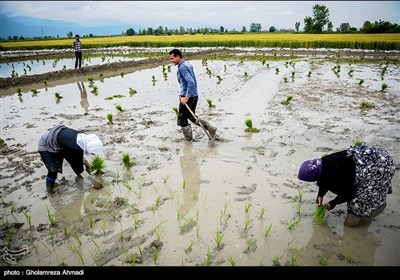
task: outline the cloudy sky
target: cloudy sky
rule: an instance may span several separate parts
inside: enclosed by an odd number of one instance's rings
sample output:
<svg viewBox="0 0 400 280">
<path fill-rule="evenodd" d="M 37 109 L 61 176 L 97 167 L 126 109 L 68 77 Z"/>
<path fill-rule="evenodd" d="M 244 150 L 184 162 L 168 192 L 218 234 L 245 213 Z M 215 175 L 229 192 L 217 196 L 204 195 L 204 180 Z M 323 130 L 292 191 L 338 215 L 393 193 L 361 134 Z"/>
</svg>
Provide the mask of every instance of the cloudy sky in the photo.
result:
<svg viewBox="0 0 400 280">
<path fill-rule="evenodd" d="M 372 22 L 382 20 L 400 24 L 400 1 L 394 1 L 289 1 L 136 1 L 53 1 L 0 1 L 1 14 L 12 16 L 26 16 L 49 19 L 71 21 L 82 25 L 91 26 L 122 24 L 139 25 L 143 27 L 156 27 L 161 26 L 170 28 L 187 27 L 216 27 L 223 26 L 229 29 L 241 30 L 243 25 L 248 28 L 251 23 L 260 23 L 263 29 L 267 29 L 271 26 L 278 28 L 294 28 L 296 22 L 301 22 L 300 28 L 304 27 L 304 18 L 312 15 L 312 7 L 316 4 L 323 4 L 328 8 L 330 13 L 329 17 L 335 29 L 342 23 L 347 22 L 353 27 L 360 28 L 366 19 Z"/>
</svg>

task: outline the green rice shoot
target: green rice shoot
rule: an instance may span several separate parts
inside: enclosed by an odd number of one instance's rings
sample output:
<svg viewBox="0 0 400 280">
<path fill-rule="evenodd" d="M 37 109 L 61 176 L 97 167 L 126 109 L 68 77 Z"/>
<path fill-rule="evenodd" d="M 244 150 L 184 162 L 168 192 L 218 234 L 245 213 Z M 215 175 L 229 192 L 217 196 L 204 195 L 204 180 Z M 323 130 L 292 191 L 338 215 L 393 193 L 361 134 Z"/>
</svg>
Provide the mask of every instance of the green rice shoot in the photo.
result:
<svg viewBox="0 0 400 280">
<path fill-rule="evenodd" d="M 326 213 L 327 209 L 326 205 L 322 205 L 318 207 L 317 208 L 314 213 L 314 220 L 317 224 L 322 225 L 325 223 Z"/>
<path fill-rule="evenodd" d="M 104 159 L 101 156 L 97 155 L 95 156 L 94 156 L 91 162 L 91 170 L 97 175 L 102 174 L 104 173 L 105 165 Z"/>
</svg>

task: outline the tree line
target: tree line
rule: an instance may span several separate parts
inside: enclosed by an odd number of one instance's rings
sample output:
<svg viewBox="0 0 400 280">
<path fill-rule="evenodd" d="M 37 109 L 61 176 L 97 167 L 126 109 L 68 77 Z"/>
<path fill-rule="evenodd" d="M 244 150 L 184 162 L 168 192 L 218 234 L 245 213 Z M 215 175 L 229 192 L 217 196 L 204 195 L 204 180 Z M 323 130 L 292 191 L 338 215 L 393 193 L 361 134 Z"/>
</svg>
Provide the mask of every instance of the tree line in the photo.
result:
<svg viewBox="0 0 400 280">
<path fill-rule="evenodd" d="M 333 30 L 333 25 L 329 17 L 330 15 L 329 10 L 325 5 L 317 4 L 312 7 L 313 12 L 311 16 L 306 16 L 303 21 L 304 25 L 302 33 L 312 34 L 329 33 L 400 33 L 400 25 L 395 23 L 394 24 L 387 21 L 380 20 L 375 22 L 365 21 L 362 27 L 359 28 L 353 27 L 347 22 L 341 23 L 336 29 L 336 31 Z M 292 32 L 301 33 L 300 28 L 302 22 L 296 22 L 294 28 L 295 29 L 278 29 L 271 25 L 267 30 L 264 31 L 260 23 L 251 23 L 248 30 L 244 25 L 240 31 L 233 29 L 229 31 L 228 29 L 223 26 L 216 28 L 207 27 L 193 28 L 186 28 L 182 26 L 178 28 L 171 28 L 160 26 L 156 28 L 149 27 L 137 30 L 136 32 L 133 27 L 121 32 L 121 35 L 133 36 L 134 35 L 165 35 L 202 34 L 214 34 L 229 33 L 234 34 L 239 33 L 272 32 Z M 24 40 L 29 39 L 22 36 L 9 36 L 7 40 Z M 50 39 L 56 37 L 48 36 L 43 37 L 35 37 L 32 39 Z M 72 32 L 70 31 L 67 35 L 68 38 L 72 38 Z M 96 37 L 92 34 L 87 35 L 83 35 L 83 37 Z M 56 38 L 60 38 L 58 34 Z"/>
</svg>

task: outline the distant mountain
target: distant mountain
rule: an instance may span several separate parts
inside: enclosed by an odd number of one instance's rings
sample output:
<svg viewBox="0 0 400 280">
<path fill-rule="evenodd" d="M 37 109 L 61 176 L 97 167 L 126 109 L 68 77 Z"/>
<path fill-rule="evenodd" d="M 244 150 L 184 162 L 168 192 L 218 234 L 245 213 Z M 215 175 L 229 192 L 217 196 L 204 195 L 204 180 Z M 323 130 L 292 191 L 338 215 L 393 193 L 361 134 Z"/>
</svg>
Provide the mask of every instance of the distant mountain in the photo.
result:
<svg viewBox="0 0 400 280">
<path fill-rule="evenodd" d="M 92 27 L 86 27 L 70 22 L 55 20 L 51 20 L 21 16 L 11 17 L 1 14 L 0 17 L 0 38 L 6 38 L 9 36 L 39 37 L 50 36 L 63 38 L 65 37 L 66 39 L 68 31 L 81 36 L 92 34 L 98 36 L 120 35 L 128 29 L 132 28 L 138 31 L 138 26 L 132 25 L 133 26 L 123 25 L 112 25 Z"/>
</svg>

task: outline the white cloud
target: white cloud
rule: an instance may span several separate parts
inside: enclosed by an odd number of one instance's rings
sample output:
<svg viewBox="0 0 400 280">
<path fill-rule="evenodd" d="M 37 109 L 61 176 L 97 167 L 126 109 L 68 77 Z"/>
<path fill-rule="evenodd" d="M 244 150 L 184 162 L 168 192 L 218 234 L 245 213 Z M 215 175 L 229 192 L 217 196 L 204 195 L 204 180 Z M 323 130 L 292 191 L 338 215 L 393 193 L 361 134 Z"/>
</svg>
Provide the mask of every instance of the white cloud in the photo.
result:
<svg viewBox="0 0 400 280">
<path fill-rule="evenodd" d="M 349 22 L 351 26 L 361 27 L 365 20 L 373 21 L 381 19 L 395 23 L 399 23 L 400 6 L 398 1 L 321 1 L 317 2 L 307 1 L 136 1 L 31 1 L 0 1 L 2 14 L 26 16 L 69 21 L 88 26 L 114 24 L 140 25 L 144 27 L 158 27 L 159 25 L 174 28 L 181 26 L 192 27 L 212 26 L 216 27 L 223 26 L 229 29 L 240 30 L 242 26 L 248 27 L 252 22 L 261 23 L 263 29 L 267 29 L 271 26 L 278 28 L 294 28 L 295 23 L 300 21 L 303 26 L 305 16 L 312 16 L 312 6 L 316 4 L 323 4 L 330 10 L 330 18 L 335 27 L 339 26 L 341 22 Z"/>
</svg>

